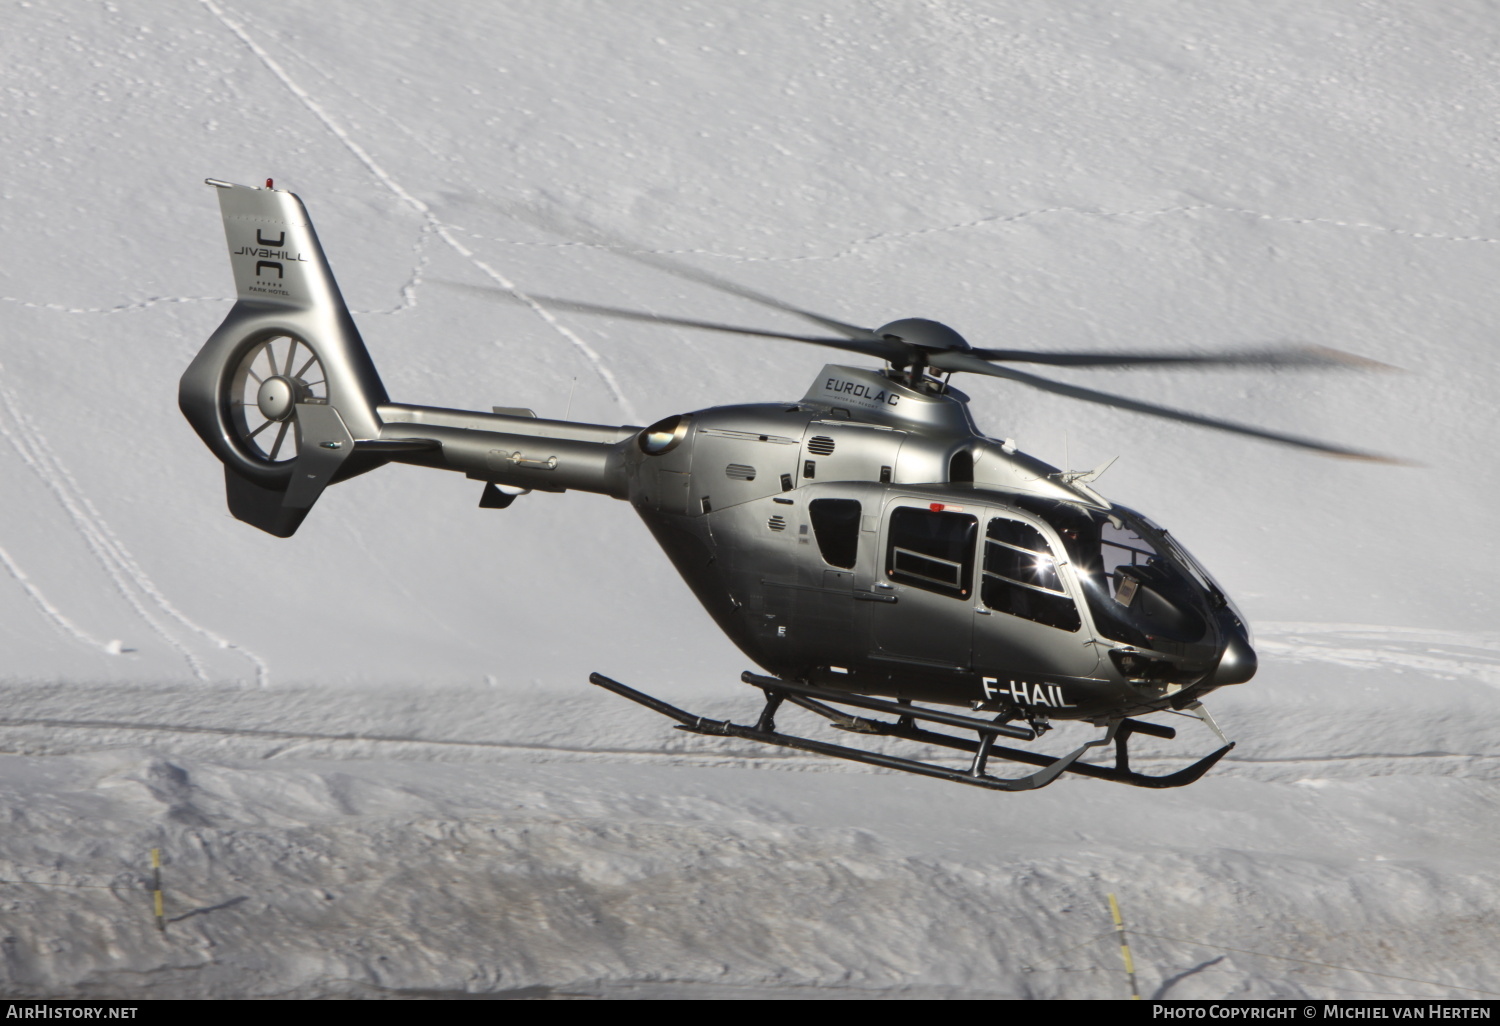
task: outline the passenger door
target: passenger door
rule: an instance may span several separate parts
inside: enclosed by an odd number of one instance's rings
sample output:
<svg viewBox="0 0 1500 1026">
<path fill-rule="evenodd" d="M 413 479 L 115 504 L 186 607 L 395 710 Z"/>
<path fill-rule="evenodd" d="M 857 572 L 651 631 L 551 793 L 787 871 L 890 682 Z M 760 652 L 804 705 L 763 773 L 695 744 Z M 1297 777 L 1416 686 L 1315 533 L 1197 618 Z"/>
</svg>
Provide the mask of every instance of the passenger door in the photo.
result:
<svg viewBox="0 0 1500 1026">
<path fill-rule="evenodd" d="M 1066 556 L 1033 523 L 998 511 L 986 511 L 980 545 L 979 592 L 975 605 L 974 667 L 1004 677 L 1012 674 L 1087 677 L 1095 672 L 1100 657 L 1090 632 L 1083 625 L 1080 614 L 1081 594 Z"/>
<path fill-rule="evenodd" d="M 950 669 L 966 669 L 971 666 L 974 613 L 975 561 L 981 520 L 974 508 L 903 496 L 889 502 L 882 520 L 874 594 L 888 596 L 895 601 L 873 603 L 871 615 L 871 650 L 874 657 Z"/>
</svg>

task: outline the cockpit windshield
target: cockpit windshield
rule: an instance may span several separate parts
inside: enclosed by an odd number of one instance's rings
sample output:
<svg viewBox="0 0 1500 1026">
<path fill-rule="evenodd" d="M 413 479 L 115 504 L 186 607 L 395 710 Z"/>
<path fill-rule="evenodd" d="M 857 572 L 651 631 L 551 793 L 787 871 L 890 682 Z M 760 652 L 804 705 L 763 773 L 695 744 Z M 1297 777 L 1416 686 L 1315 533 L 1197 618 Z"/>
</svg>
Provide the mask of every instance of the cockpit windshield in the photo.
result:
<svg viewBox="0 0 1500 1026">
<path fill-rule="evenodd" d="M 1194 565 L 1181 556 L 1166 534 L 1137 513 L 1117 506 L 1107 512 L 1078 504 L 1031 497 L 1018 497 L 1017 504 L 1047 521 L 1060 535 L 1098 630 L 1106 637 L 1131 645 L 1156 649 L 1190 644 L 1204 639 L 1209 627 L 1208 601 L 1219 589 L 1202 578 Z"/>
<path fill-rule="evenodd" d="M 1177 538 L 1145 517 L 1138 514 L 1135 515 L 1159 533 L 1163 540 L 1202 585 L 1211 597 L 1211 604 L 1216 608 L 1221 607 L 1226 608 L 1245 634 L 1247 642 L 1253 646 L 1254 642 L 1253 630 L 1250 623 L 1233 600 L 1208 571 L 1182 544 Z"/>
</svg>

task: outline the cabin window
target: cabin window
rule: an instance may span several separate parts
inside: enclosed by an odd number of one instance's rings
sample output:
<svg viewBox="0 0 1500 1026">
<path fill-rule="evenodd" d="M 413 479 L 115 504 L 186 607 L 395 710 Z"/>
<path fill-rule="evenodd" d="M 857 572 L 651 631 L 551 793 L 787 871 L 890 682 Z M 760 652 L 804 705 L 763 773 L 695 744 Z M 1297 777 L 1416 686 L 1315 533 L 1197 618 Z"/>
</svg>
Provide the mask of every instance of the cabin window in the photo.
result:
<svg viewBox="0 0 1500 1026">
<path fill-rule="evenodd" d="M 977 519 L 972 515 L 947 511 L 936 511 L 912 507 L 898 507 L 891 514 L 886 569 L 888 579 L 921 589 L 956 598 L 969 596 L 973 575 Z"/>
<path fill-rule="evenodd" d="M 1032 525 L 1006 518 L 995 518 L 988 522 L 980 597 L 986 607 L 1069 632 L 1075 632 L 1082 626 L 1076 607 L 1063 587 L 1052 551 L 1044 537 Z"/>
<path fill-rule="evenodd" d="M 832 566 L 849 569 L 855 566 L 861 521 L 861 503 L 856 500 L 827 498 L 812 500 L 809 504 L 809 515 L 822 558 Z"/>
</svg>

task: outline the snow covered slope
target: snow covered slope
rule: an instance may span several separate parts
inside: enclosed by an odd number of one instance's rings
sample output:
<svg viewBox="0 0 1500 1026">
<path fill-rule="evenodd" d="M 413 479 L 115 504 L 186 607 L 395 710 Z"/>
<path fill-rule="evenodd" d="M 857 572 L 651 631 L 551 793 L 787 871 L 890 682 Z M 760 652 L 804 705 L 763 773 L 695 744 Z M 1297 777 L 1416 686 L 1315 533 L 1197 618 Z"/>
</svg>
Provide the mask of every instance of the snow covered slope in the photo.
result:
<svg viewBox="0 0 1500 1026">
<path fill-rule="evenodd" d="M 1116 890 L 1142 929 L 1211 947 L 1160 942 L 1145 983 L 1172 995 L 1442 993 L 1441 988 L 1227 952 L 1234 947 L 1500 992 L 1485 916 L 1493 911 L 1497 674 L 1493 343 L 1500 31 L 1487 4 L 1047 3 L 486 4 L 76 3 L 12 5 L 2 40 L 5 258 L 0 267 L 0 751 L 1 879 L 0 972 L 0 993 L 274 994 L 421 992 L 759 993 L 854 986 L 888 994 L 1118 995 L 1109 946 L 1051 957 L 1103 930 L 1102 894 Z M 177 376 L 230 305 L 231 283 L 210 177 L 285 186 L 303 196 L 393 399 L 442 406 L 522 405 L 602 423 L 639 423 L 705 405 L 800 396 L 824 359 L 817 351 L 493 304 L 442 283 L 490 284 L 681 315 L 785 327 L 771 313 L 614 255 L 595 240 L 616 238 L 851 322 L 933 316 L 987 346 L 1210 349 L 1289 340 L 1333 345 L 1404 368 L 1404 374 L 1077 373 L 1079 383 L 1396 455 L 1420 467 L 1333 461 L 982 381 L 966 383 L 982 426 L 1049 461 L 1087 468 L 1121 455 L 1098 487 L 1174 529 L 1261 624 L 1262 675 L 1214 704 L 1238 757 L 1186 792 L 1127 794 L 1076 780 L 1013 799 L 679 738 L 584 683 L 595 668 L 727 715 L 746 712 L 741 657 L 716 632 L 625 505 L 598 497 L 530 495 L 498 514 L 460 477 L 393 467 L 331 489 L 294 539 L 277 541 L 229 518 L 218 468 L 176 411 Z M 151 846 L 166 849 L 181 919 L 157 939 L 136 877 Z"/>
</svg>

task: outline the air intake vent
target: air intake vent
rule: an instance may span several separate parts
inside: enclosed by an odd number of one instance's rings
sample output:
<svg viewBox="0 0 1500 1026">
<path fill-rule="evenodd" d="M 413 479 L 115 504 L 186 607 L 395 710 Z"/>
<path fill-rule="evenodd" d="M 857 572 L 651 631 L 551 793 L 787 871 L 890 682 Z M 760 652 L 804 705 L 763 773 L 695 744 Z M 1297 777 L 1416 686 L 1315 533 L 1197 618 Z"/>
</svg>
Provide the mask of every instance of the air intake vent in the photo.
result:
<svg viewBox="0 0 1500 1026">
<path fill-rule="evenodd" d="M 787 526 L 787 522 L 784 516 L 778 515 L 774 515 L 769 518 L 768 527 L 773 531 L 781 532 L 785 530 Z"/>
<path fill-rule="evenodd" d="M 756 476 L 756 471 L 753 466 L 731 463 L 726 468 L 726 475 L 731 479 L 747 481 L 753 481 Z"/>
<path fill-rule="evenodd" d="M 827 436 L 815 436 L 808 441 L 807 446 L 808 451 L 816 455 L 825 456 L 832 454 L 835 448 L 835 440 Z"/>
</svg>

